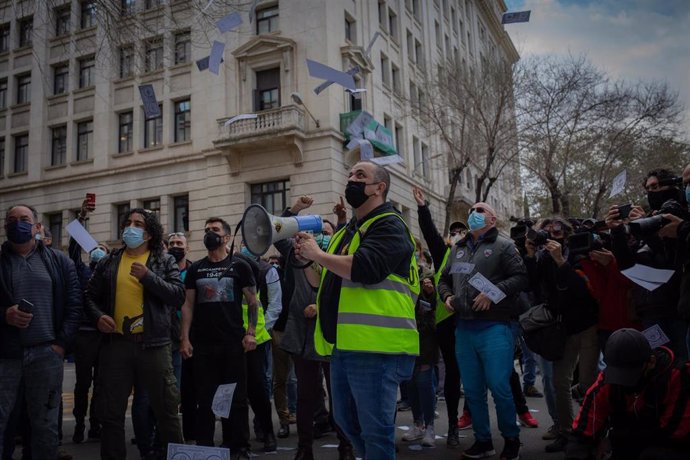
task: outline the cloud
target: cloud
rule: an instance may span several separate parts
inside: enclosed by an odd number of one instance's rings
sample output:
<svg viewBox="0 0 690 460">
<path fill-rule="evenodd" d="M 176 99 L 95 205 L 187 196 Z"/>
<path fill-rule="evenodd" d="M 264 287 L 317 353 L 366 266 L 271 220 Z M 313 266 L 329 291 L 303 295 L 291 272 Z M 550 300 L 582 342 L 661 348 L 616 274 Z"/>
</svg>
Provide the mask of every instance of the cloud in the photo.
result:
<svg viewBox="0 0 690 460">
<path fill-rule="evenodd" d="M 510 11 L 532 10 L 530 22 L 505 26 L 520 54 L 524 57 L 535 54 L 579 55 L 584 54 L 598 67 L 603 69 L 613 77 L 631 81 L 652 80 L 666 82 L 671 89 L 679 93 L 679 99 L 686 109 L 685 123 L 686 133 L 690 137 L 690 53 L 688 49 L 690 34 L 686 25 L 690 22 L 690 0 L 667 0 L 660 2 L 649 0 L 601 0 L 597 1 L 567 0 L 508 0 L 507 4 Z"/>
</svg>

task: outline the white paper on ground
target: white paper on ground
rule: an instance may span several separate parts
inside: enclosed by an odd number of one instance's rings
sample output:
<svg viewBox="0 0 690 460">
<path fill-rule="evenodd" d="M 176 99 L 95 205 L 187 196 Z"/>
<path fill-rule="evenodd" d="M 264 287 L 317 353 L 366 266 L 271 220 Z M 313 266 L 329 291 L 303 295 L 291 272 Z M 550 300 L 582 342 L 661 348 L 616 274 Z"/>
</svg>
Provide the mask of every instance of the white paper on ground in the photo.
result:
<svg viewBox="0 0 690 460">
<path fill-rule="evenodd" d="M 506 297 L 506 294 L 502 291 L 495 285 L 489 280 L 480 273 L 477 273 L 467 282 L 481 292 L 485 294 L 493 303 L 497 304 Z"/>
<path fill-rule="evenodd" d="M 653 283 L 663 284 L 667 282 L 674 273 L 674 270 L 658 269 L 636 263 L 634 266 L 620 272 L 626 276 Z"/>
<path fill-rule="evenodd" d="M 92 251 L 97 245 L 96 241 L 80 223 L 76 218 L 75 220 L 70 223 L 66 227 L 66 229 L 71 236 L 82 248 L 82 249 L 88 253 Z"/>
<path fill-rule="evenodd" d="M 203 446 L 181 444 L 169 443 L 167 453 L 167 460 L 186 460 L 190 459 L 207 460 L 211 459 L 216 460 L 230 460 L 230 451 L 226 448 Z"/>
<path fill-rule="evenodd" d="M 627 174 L 626 170 L 624 170 L 620 173 L 613 179 L 611 193 L 610 191 L 609 199 L 621 193 L 624 189 L 626 182 L 627 178 Z"/>
<path fill-rule="evenodd" d="M 230 413 L 232 401 L 236 385 L 236 383 L 219 385 L 214 396 L 212 404 L 212 410 L 215 415 L 219 417 L 228 418 Z"/>
<path fill-rule="evenodd" d="M 313 60 L 307 59 L 308 72 L 312 77 L 334 82 L 346 88 L 354 90 L 356 87 L 353 76 L 345 72 L 337 70 Z"/>
<path fill-rule="evenodd" d="M 240 114 L 231 118 L 224 123 L 224 127 L 234 123 L 235 122 L 240 120 L 251 119 L 255 119 L 258 117 L 257 114 Z"/>
<path fill-rule="evenodd" d="M 658 324 L 654 324 L 654 325 L 642 331 L 642 333 L 646 338 L 652 348 L 657 348 L 671 341 L 670 340 L 663 331 Z"/>
</svg>

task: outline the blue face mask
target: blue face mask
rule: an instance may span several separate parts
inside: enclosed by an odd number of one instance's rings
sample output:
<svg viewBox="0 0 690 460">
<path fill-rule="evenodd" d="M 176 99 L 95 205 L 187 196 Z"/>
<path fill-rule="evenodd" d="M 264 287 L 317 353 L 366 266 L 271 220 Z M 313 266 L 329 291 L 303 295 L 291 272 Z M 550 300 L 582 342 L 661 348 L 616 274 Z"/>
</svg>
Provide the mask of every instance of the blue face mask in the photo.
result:
<svg viewBox="0 0 690 460">
<path fill-rule="evenodd" d="M 32 232 L 33 224 L 29 222 L 19 221 L 12 221 L 7 224 L 6 229 L 7 236 L 9 241 L 16 244 L 21 244 L 25 243 L 29 241 L 33 238 Z"/>
<path fill-rule="evenodd" d="M 479 230 L 486 226 L 486 222 L 485 215 L 482 213 L 472 212 L 469 217 L 467 222 L 470 230 L 473 231 Z"/>
<path fill-rule="evenodd" d="M 252 259 L 252 260 L 256 260 L 257 258 L 257 256 L 251 253 L 246 246 L 243 246 L 240 251 L 241 254 Z"/>
<path fill-rule="evenodd" d="M 135 227 L 126 227 L 123 232 L 122 239 L 125 245 L 130 248 L 137 248 L 141 246 L 145 242 L 143 237 L 144 231 L 143 229 Z"/>
<path fill-rule="evenodd" d="M 686 185 L 685 192 L 686 201 L 690 204 L 690 184 L 688 185 Z"/>
<path fill-rule="evenodd" d="M 326 251 L 328 247 L 331 237 L 330 235 L 319 234 L 315 236 L 315 240 L 316 242 L 322 250 Z"/>
<path fill-rule="evenodd" d="M 101 260 L 106 255 L 106 251 L 100 248 L 95 248 L 90 254 L 90 261 L 94 263 L 95 263 Z"/>
</svg>

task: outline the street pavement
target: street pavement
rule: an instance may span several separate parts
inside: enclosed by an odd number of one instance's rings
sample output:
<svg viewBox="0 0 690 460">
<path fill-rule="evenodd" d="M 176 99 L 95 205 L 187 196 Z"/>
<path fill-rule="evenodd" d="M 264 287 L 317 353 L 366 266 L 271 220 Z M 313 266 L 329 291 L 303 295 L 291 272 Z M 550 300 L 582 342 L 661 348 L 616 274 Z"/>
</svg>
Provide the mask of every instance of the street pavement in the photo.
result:
<svg viewBox="0 0 690 460">
<path fill-rule="evenodd" d="M 461 431 L 461 447 L 457 449 L 446 449 L 444 436 L 448 430 L 445 401 L 438 401 L 437 411 L 440 415 L 436 420 L 437 447 L 433 448 L 423 448 L 403 442 L 402 438 L 406 427 L 413 426 L 411 411 L 398 412 L 396 424 L 396 437 L 399 448 L 398 459 L 460 459 L 462 448 L 469 448 L 473 442 L 472 430 Z M 75 379 L 74 365 L 66 362 L 63 389 L 64 414 L 63 423 L 63 449 L 72 455 L 75 460 L 96 460 L 100 458 L 99 451 L 100 444 L 96 441 L 90 440 L 80 444 L 75 444 L 71 441 L 75 423 L 72 413 L 73 405 L 73 391 Z M 535 429 L 521 428 L 521 440 L 523 444 L 521 455 L 521 460 L 554 460 L 563 458 L 562 453 L 550 454 L 544 453 L 544 447 L 548 442 L 540 438 L 551 424 L 544 398 L 528 398 L 528 403 L 533 416 L 538 420 L 540 427 Z M 270 460 L 292 460 L 296 452 L 297 439 L 296 426 L 291 424 L 291 433 L 288 439 L 278 439 L 278 453 L 264 454 L 261 450 L 262 445 L 252 439 L 253 455 Z M 336 447 L 338 442 L 334 432 L 314 441 L 314 455 L 317 460 L 336 460 L 338 456 Z M 131 444 L 130 440 L 133 436 L 130 413 L 128 409 L 126 421 L 127 459 L 136 460 L 140 458 L 135 445 Z M 491 416 L 494 445 L 498 455 L 490 458 L 498 459 L 503 446 L 503 441 L 496 425 L 493 402 L 490 397 L 489 407 Z M 220 444 L 220 424 L 216 425 L 216 444 Z M 21 459 L 21 447 L 15 451 L 14 459 Z M 277 417 L 274 410 L 274 425 L 277 431 L 279 426 Z"/>
</svg>

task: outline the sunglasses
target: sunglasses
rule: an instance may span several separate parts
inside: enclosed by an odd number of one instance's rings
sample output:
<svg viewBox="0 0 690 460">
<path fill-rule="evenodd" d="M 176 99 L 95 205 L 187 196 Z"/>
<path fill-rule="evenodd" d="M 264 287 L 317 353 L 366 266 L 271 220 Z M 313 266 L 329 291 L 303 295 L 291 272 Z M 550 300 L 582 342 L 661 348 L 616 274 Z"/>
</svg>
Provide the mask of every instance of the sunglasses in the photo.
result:
<svg viewBox="0 0 690 460">
<path fill-rule="evenodd" d="M 476 207 L 474 208 L 470 208 L 469 213 L 471 214 L 472 212 L 483 213 L 487 212 L 485 208 L 480 207 Z"/>
</svg>

